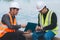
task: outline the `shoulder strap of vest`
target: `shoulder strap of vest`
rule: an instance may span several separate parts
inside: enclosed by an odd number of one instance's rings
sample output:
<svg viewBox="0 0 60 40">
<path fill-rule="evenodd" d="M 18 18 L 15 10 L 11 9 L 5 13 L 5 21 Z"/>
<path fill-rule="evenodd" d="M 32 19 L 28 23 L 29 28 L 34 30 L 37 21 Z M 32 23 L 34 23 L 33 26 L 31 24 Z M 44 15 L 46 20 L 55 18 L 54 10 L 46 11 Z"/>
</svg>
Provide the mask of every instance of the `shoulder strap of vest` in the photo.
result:
<svg viewBox="0 0 60 40">
<path fill-rule="evenodd" d="M 14 23 L 12 17 L 10 14 L 8 14 L 10 18 L 10 22 L 12 25 L 16 25 L 16 18 L 14 18 Z"/>
</svg>

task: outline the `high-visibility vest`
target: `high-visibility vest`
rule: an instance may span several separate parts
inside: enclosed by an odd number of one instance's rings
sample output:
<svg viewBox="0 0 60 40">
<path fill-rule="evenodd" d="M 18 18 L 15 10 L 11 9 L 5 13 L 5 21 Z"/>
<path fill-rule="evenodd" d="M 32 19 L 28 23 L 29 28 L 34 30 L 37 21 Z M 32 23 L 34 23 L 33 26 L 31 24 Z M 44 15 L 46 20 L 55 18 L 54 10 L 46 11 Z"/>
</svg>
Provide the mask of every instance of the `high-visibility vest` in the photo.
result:
<svg viewBox="0 0 60 40">
<path fill-rule="evenodd" d="M 2 24 L 0 21 L 0 38 L 4 36 L 7 32 L 15 32 L 15 29 L 10 29 L 6 26 L 8 25 Z M 16 18 L 14 18 L 14 22 L 13 23 L 12 16 L 10 14 L 6 14 L 9 15 L 10 21 L 11 26 L 12 25 L 16 25 Z"/>
<path fill-rule="evenodd" d="M 14 18 L 14 20 L 12 18 L 11 14 L 8 14 L 10 18 L 10 23 L 11 23 L 11 25 L 16 25 L 16 18 Z M 14 22 L 13 22 L 14 21 Z"/>
<path fill-rule="evenodd" d="M 39 13 L 39 19 L 38 19 L 41 26 L 44 27 L 45 27 L 51 24 L 51 19 L 53 12 L 54 11 L 49 10 L 46 16 L 46 18 L 44 22 L 43 14 Z M 55 33 L 56 35 L 58 32 L 58 27 L 55 28 L 51 30 L 51 31 Z M 48 30 L 45 31 L 48 32 Z"/>
</svg>

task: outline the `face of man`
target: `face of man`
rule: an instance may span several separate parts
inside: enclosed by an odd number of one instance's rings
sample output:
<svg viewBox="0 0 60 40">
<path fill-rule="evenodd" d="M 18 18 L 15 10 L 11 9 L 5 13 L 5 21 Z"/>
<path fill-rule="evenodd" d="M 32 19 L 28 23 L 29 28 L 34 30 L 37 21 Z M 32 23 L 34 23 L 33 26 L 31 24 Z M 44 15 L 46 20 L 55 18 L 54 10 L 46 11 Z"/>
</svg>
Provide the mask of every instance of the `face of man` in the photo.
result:
<svg viewBox="0 0 60 40">
<path fill-rule="evenodd" d="M 45 14 L 47 12 L 47 8 L 43 8 L 43 9 L 39 11 L 40 13 Z"/>
<path fill-rule="evenodd" d="M 11 8 L 11 10 L 10 10 L 12 15 L 14 15 L 14 16 L 18 14 L 19 9 L 17 8 Z"/>
</svg>

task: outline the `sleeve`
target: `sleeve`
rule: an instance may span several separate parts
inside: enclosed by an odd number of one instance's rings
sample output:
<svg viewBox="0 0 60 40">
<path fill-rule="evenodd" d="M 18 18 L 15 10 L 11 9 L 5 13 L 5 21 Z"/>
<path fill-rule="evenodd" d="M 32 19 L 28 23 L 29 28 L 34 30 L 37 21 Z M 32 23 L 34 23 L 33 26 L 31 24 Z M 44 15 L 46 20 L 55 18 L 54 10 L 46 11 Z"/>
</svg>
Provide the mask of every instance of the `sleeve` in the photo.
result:
<svg viewBox="0 0 60 40">
<path fill-rule="evenodd" d="M 16 29 L 20 28 L 20 25 L 11 25 L 10 23 L 10 19 L 8 15 L 6 13 L 4 16 L 3 14 L 2 20 L 1 20 L 3 24 L 6 24 L 8 28 L 12 29 Z"/>
<path fill-rule="evenodd" d="M 51 30 L 55 28 L 56 28 L 57 24 L 57 17 L 55 13 L 53 12 L 51 20 L 51 24 L 43 28 L 43 30 Z"/>
<path fill-rule="evenodd" d="M 38 26 L 40 26 L 40 14 L 38 14 Z"/>
</svg>

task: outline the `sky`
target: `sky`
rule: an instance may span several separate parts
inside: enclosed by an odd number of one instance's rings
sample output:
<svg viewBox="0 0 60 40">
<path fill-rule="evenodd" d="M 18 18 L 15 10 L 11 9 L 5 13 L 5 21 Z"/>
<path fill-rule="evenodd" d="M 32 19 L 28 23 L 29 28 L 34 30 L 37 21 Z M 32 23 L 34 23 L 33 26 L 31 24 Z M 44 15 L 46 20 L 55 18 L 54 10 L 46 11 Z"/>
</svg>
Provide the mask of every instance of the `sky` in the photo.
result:
<svg viewBox="0 0 60 40">
<path fill-rule="evenodd" d="M 17 23 L 20 24 L 27 24 L 28 22 L 32 22 L 37 23 L 38 18 L 37 20 L 38 17 L 38 13 L 36 7 L 36 2 L 38 1 L 42 1 L 40 0 L 13 0 L 19 3 L 20 4 L 20 8 L 21 8 L 19 11 L 18 15 L 16 16 L 17 20 Z M 55 12 L 57 16 L 58 26 L 60 28 L 60 16 L 59 18 L 60 14 L 60 0 L 43 0 L 46 4 L 47 7 Z M 5 14 L 9 12 L 9 10 L 10 2 L 5 2 L 7 1 L 0 0 L 0 19 L 1 21 L 1 17 Z M 60 37 L 60 29 L 59 29 L 58 33 L 59 31 L 58 35 L 55 36 Z"/>
</svg>

